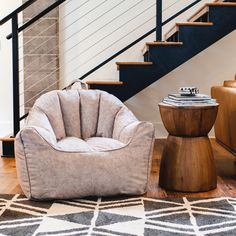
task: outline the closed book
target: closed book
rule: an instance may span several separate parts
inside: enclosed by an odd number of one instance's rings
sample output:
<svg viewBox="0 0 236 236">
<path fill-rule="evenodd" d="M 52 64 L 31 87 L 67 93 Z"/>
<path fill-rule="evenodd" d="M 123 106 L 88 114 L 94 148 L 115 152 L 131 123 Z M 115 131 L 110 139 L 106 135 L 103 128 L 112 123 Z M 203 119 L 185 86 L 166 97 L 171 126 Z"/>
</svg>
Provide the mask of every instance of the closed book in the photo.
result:
<svg viewBox="0 0 236 236">
<path fill-rule="evenodd" d="M 181 104 L 183 103 L 179 104 L 168 102 L 164 102 L 164 101 L 162 102 L 168 105 L 179 107 L 185 107 L 196 106 L 194 107 L 198 106 L 196 107 L 207 106 L 213 106 L 218 104 L 216 103 L 202 103 L 188 104 Z"/>
<path fill-rule="evenodd" d="M 201 99 L 197 100 L 189 100 L 191 99 L 187 100 L 177 100 L 167 97 L 166 99 L 165 97 L 163 101 L 169 102 L 180 103 L 184 103 L 182 104 L 189 103 L 216 103 L 216 99 L 212 99 L 202 100 L 203 99 L 199 100 Z"/>
<path fill-rule="evenodd" d="M 173 106 L 181 107 L 194 106 L 209 106 L 216 105 L 218 104 L 214 101 L 204 102 L 180 102 L 165 100 L 164 98 L 163 103 Z"/>
<path fill-rule="evenodd" d="M 195 101 L 200 100 L 209 100 L 212 98 L 208 95 L 202 94 L 197 94 L 193 96 L 186 96 L 186 95 L 184 96 L 180 94 L 170 94 L 169 93 L 168 98 L 175 100 L 188 100 L 186 101 L 191 100 Z"/>
</svg>

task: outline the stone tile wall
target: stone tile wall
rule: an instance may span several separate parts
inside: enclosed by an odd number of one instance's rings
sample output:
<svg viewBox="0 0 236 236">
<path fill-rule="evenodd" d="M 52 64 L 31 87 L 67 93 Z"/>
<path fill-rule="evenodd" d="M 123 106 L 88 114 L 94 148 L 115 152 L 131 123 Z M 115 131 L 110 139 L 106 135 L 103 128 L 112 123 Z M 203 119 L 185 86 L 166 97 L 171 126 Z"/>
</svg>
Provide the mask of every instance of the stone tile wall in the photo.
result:
<svg viewBox="0 0 236 236">
<path fill-rule="evenodd" d="M 59 83 L 59 61 L 58 54 L 59 56 L 58 47 L 58 19 L 59 9 L 57 8 L 52 11 L 33 24 L 30 28 L 24 30 L 23 35 L 23 53 L 24 61 L 23 65 L 24 73 L 24 94 L 25 112 L 27 112 L 32 106 L 37 98 L 42 94 L 46 92 L 51 90 L 58 89 Z M 48 6 L 57 0 L 39 0 L 23 11 L 23 22 L 25 22 L 32 18 L 39 13 Z M 26 0 L 22 1 L 25 2 Z"/>
</svg>

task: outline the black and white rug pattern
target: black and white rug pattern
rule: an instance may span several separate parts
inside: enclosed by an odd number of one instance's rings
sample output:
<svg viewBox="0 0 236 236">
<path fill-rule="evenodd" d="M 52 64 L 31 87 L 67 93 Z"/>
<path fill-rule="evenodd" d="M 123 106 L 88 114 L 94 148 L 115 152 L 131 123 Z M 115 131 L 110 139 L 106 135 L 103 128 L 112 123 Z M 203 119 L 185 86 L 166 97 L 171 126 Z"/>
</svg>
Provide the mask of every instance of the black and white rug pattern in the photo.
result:
<svg viewBox="0 0 236 236">
<path fill-rule="evenodd" d="M 209 235 L 219 236 L 220 235 L 236 235 L 236 198 L 229 198 L 225 197 L 221 198 L 197 199 L 186 198 L 180 199 L 157 199 L 141 197 L 125 198 L 92 198 L 62 201 L 46 202 L 35 202 L 27 200 L 24 196 L 18 195 L 0 195 L 0 235 L 23 236 L 31 235 L 38 236 L 50 235 L 63 236 L 70 235 L 115 236 L 128 236 L 141 235 L 139 236 L 160 235 L 166 236 L 173 235 L 194 235 L 198 236 Z"/>
</svg>

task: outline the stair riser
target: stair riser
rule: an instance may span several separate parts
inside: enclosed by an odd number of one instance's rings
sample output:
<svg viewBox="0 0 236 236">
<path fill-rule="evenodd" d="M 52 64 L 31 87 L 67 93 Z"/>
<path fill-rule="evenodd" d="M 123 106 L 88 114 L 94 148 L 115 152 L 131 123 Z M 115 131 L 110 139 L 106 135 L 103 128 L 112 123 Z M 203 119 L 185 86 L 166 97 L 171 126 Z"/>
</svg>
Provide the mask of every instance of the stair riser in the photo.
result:
<svg viewBox="0 0 236 236">
<path fill-rule="evenodd" d="M 99 89 L 102 89 L 117 96 L 121 101 L 125 101 L 136 94 L 140 91 L 140 86 L 144 88 L 146 87 L 156 80 L 156 76 L 159 76 L 157 72 L 156 71 L 156 67 L 152 65 L 150 66 L 122 66 L 122 68 L 120 71 L 120 78 L 125 78 L 124 85 L 115 88 L 115 86 L 108 88 L 103 87 L 103 88 L 99 87 Z M 146 73 L 154 79 L 150 80 L 145 80 L 145 75 Z"/>
<path fill-rule="evenodd" d="M 119 86 L 115 85 L 109 85 L 95 84 L 91 84 L 90 86 L 89 84 L 89 89 L 97 89 L 107 91 L 112 91 L 112 93 L 113 95 L 115 91 L 119 91 L 125 86 L 124 84 Z"/>
<path fill-rule="evenodd" d="M 172 36 L 167 39 L 168 42 L 179 42 L 179 33 L 177 30 L 177 32 L 172 35 Z"/>
<path fill-rule="evenodd" d="M 182 64 L 183 63 L 190 57 L 187 50 L 182 47 L 174 47 L 176 48 L 168 49 L 169 50 L 165 49 L 161 50 L 162 51 L 161 53 L 158 49 L 154 49 L 150 51 L 150 59 L 154 61 L 158 61 L 158 63 L 156 66 L 156 71 L 158 71 L 161 76 L 164 76 L 165 75 Z M 159 55 L 163 52 L 165 56 L 166 57 L 161 57 L 161 59 Z M 185 51 L 185 53 L 182 52 Z"/>
<path fill-rule="evenodd" d="M 235 28 L 236 30 L 236 7 L 226 7 L 222 6 L 220 7 L 214 6 L 210 6 L 209 11 L 209 20 L 214 23 L 214 30 L 216 30 L 218 35 L 218 38 L 220 38 L 227 34 L 227 33 L 233 31 Z M 228 22 L 228 24 L 225 23 Z"/>
<path fill-rule="evenodd" d="M 0 157 L 15 157 L 14 150 L 14 141 L 2 141 L 2 156 Z"/>
<path fill-rule="evenodd" d="M 153 61 L 159 68 L 159 65 L 163 65 L 163 64 L 170 69 L 174 68 L 179 65 L 183 63 L 183 61 L 187 59 L 188 53 L 185 45 L 180 45 L 182 46 L 170 46 L 162 47 L 164 46 L 158 47 L 154 46 L 150 47 L 148 52 L 147 53 L 146 57 L 151 61 Z M 181 55 L 183 54 L 183 50 L 186 50 L 186 53 L 187 55 Z M 164 57 L 159 55 L 165 55 Z"/>
<path fill-rule="evenodd" d="M 210 22 L 209 17 L 209 12 L 206 13 L 197 19 L 196 18 L 196 22 Z"/>
<path fill-rule="evenodd" d="M 219 32 L 215 31 L 214 26 L 208 27 L 194 26 L 182 26 L 180 27 L 179 36 L 179 40 L 183 42 L 185 46 L 184 47 L 184 51 L 183 53 L 185 57 L 185 60 L 187 60 L 203 50 L 215 42 L 219 39 L 218 33 Z"/>
</svg>

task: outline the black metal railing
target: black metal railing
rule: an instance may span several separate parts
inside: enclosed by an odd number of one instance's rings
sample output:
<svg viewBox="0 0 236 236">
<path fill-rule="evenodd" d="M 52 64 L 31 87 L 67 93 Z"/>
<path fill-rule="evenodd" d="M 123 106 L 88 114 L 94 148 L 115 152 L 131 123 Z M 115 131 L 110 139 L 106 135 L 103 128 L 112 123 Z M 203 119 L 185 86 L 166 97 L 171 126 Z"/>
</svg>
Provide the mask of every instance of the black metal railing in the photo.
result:
<svg viewBox="0 0 236 236">
<path fill-rule="evenodd" d="M 12 62 L 13 66 L 12 70 L 13 86 L 13 116 L 14 126 L 13 130 L 15 136 L 18 131 L 19 131 L 20 127 L 19 116 L 20 118 L 19 101 L 19 60 L 18 45 L 19 47 L 18 38 L 18 14 L 28 7 L 33 4 L 36 0 L 29 0 L 23 4 L 11 13 L 5 17 L 0 21 L 0 25 L 2 25 L 8 21 L 11 20 L 12 32 Z"/>
<path fill-rule="evenodd" d="M 156 0 L 156 41 L 162 41 L 162 0 Z"/>
<path fill-rule="evenodd" d="M 59 0 L 52 4 L 30 20 L 25 23 L 20 27 L 18 25 L 18 14 L 30 6 L 35 2 L 38 0 L 29 0 L 23 4 L 11 13 L 5 17 L 1 20 L 0 21 L 0 25 L 2 25 L 8 21 L 11 20 L 12 28 L 12 33 L 7 36 L 6 38 L 8 39 L 12 39 L 12 62 L 13 66 L 12 70 L 13 88 L 13 135 L 15 136 L 18 132 L 20 129 L 20 119 L 21 121 L 20 112 L 20 101 L 19 96 L 20 98 L 19 87 L 19 33 L 30 26 L 31 25 L 49 12 L 51 11 L 61 4 L 67 0 Z"/>
<path fill-rule="evenodd" d="M 0 21 L 0 26 L 10 20 L 12 25 L 12 33 L 7 36 L 7 39 L 12 39 L 12 57 L 13 69 L 12 73 L 13 85 L 13 120 L 14 128 L 13 132 L 14 136 L 17 134 L 20 128 L 20 121 L 28 115 L 26 114 L 20 117 L 19 84 L 19 51 L 18 53 L 19 47 L 19 33 L 30 26 L 35 22 L 54 9 L 67 0 L 58 0 L 35 16 L 31 19 L 19 27 L 18 24 L 18 14 L 33 4 L 36 0 L 29 0 L 21 5 L 21 6 L 5 17 Z M 163 22 L 162 19 L 162 0 L 156 0 L 156 27 L 152 29 L 119 51 L 115 53 L 111 56 L 89 71 L 79 78 L 81 80 L 85 78 L 89 75 L 93 73 L 100 68 L 142 40 L 151 34 L 156 32 L 156 41 L 162 41 L 162 30 L 163 26 L 189 9 L 201 1 L 202 0 L 197 0 L 188 5 L 172 16 Z"/>
<path fill-rule="evenodd" d="M 0 21 L 0 25 L 2 25 L 13 18 L 14 16 L 19 14 L 20 13 L 25 9 L 27 8 L 35 2 L 38 0 L 29 0 L 23 4 L 15 10 L 1 20 Z"/>
</svg>

